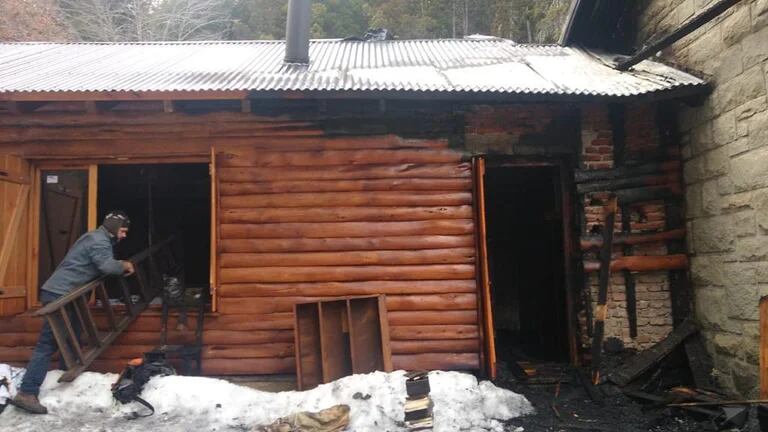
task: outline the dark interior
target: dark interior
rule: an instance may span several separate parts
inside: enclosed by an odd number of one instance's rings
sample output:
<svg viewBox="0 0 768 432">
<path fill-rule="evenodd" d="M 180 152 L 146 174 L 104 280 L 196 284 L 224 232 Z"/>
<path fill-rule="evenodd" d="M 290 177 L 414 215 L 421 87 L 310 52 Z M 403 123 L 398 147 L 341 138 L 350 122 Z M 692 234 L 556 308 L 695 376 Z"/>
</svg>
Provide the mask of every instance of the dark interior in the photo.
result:
<svg viewBox="0 0 768 432">
<path fill-rule="evenodd" d="M 489 166 L 485 175 L 486 195 L 487 238 L 497 357 L 501 361 L 533 360 L 546 361 L 568 361 L 567 327 L 564 275 L 564 263 L 561 202 L 559 198 L 559 175 L 556 167 L 497 167 Z"/>
<path fill-rule="evenodd" d="M 124 210 L 131 218 L 131 227 L 127 238 L 116 246 L 116 259 L 127 258 L 149 247 L 150 243 L 156 244 L 173 235 L 180 236 L 183 247 L 184 279 L 186 287 L 207 287 L 209 283 L 210 241 L 210 178 L 207 164 L 153 164 L 149 165 L 99 165 L 98 182 L 98 216 L 100 221 L 109 210 Z"/>
</svg>

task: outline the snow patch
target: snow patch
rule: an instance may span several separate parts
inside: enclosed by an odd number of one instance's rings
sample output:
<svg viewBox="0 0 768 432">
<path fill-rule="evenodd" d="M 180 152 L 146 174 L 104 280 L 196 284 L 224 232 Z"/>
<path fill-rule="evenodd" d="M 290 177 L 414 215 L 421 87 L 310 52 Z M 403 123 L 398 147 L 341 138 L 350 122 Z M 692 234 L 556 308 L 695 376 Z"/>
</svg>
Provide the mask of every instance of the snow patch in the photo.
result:
<svg viewBox="0 0 768 432">
<path fill-rule="evenodd" d="M 350 431 L 404 431 L 405 375 L 403 371 L 388 373 L 380 372 L 346 377 L 305 392 L 293 391 L 274 393 L 260 391 L 213 378 L 178 376 L 154 377 L 147 383 L 141 396 L 156 407 L 156 415 L 128 421 L 131 412 L 144 412 L 145 408 L 136 403 L 122 405 L 113 399 L 110 388 L 117 378 L 117 374 L 84 373 L 71 383 L 57 383 L 62 371 L 51 371 L 41 389 L 41 402 L 49 408 L 49 415 L 33 416 L 9 406 L 0 417 L 0 430 L 19 432 L 46 430 L 71 431 L 98 431 L 145 432 L 149 430 L 185 431 L 189 430 L 212 431 L 248 431 L 257 425 L 268 424 L 279 418 L 301 411 L 317 411 L 338 404 L 350 405 Z M 460 372 L 430 372 L 431 397 L 434 404 L 435 432 L 469 431 L 503 431 L 502 421 L 533 412 L 533 408 L 523 396 L 496 387 L 489 382 L 477 382 L 475 377 Z M 357 392 L 364 397 L 354 397 Z"/>
</svg>

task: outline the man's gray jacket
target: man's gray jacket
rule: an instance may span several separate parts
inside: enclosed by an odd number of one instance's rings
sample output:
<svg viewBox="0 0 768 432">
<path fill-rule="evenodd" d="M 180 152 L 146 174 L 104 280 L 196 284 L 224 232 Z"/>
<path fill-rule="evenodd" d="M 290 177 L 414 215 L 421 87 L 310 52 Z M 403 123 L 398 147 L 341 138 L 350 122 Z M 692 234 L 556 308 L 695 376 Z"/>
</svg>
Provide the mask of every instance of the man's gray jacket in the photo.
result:
<svg viewBox="0 0 768 432">
<path fill-rule="evenodd" d="M 113 250 L 113 238 L 102 225 L 97 229 L 86 233 L 77 240 L 50 277 L 43 285 L 41 289 L 47 291 L 61 295 L 64 295 L 104 274 L 113 275 L 121 275 L 123 271 L 122 262 L 114 259 Z"/>
</svg>

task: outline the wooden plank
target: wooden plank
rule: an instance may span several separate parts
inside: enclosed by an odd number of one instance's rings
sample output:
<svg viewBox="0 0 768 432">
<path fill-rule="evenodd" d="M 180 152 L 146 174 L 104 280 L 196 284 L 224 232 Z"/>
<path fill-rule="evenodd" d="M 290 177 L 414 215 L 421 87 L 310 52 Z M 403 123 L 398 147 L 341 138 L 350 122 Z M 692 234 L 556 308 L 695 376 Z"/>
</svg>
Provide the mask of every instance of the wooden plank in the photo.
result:
<svg viewBox="0 0 768 432">
<path fill-rule="evenodd" d="M 277 282 L 312 282 L 390 280 L 438 280 L 469 279 L 475 276 L 475 264 L 434 264 L 432 265 L 403 265 L 397 266 L 375 265 L 346 266 L 282 267 L 238 268 L 221 268 L 220 279 L 222 283 Z"/>
<path fill-rule="evenodd" d="M 323 377 L 323 382 L 330 382 L 352 374 L 352 360 L 350 352 L 350 334 L 352 325 L 348 318 L 346 300 L 319 302 L 318 306 L 320 313 L 320 341 Z"/>
<path fill-rule="evenodd" d="M 385 222 L 460 219 L 468 219 L 472 217 L 472 207 L 468 205 L 451 205 L 449 206 L 422 206 L 352 207 L 332 207 L 320 206 L 309 208 L 278 207 L 274 208 L 247 208 L 223 209 L 220 219 L 223 224 L 244 223 L 313 222 Z"/>
<path fill-rule="evenodd" d="M 26 297 L 26 286 L 0 286 L 0 299 L 4 299 L 20 297 Z"/>
<path fill-rule="evenodd" d="M 625 282 L 625 297 L 626 309 L 628 320 L 630 337 L 633 338 L 637 337 L 637 305 L 635 283 L 634 275 L 628 270 L 622 270 L 622 274 Z M 621 205 L 621 215 L 622 233 L 628 236 L 631 235 L 631 207 L 627 205 Z M 630 256 L 634 254 L 634 248 L 630 245 L 623 245 L 623 256 Z"/>
<path fill-rule="evenodd" d="M 219 269 L 220 243 L 220 221 L 219 216 L 221 213 L 220 205 L 219 184 L 217 169 L 216 147 L 211 145 L 209 166 L 210 180 L 210 192 L 211 196 L 210 211 L 210 217 L 209 274 L 209 290 L 211 297 L 211 307 L 214 312 L 218 310 Z"/>
<path fill-rule="evenodd" d="M 99 224 L 97 210 L 98 186 L 98 166 L 94 164 L 88 165 L 88 197 L 87 224 L 88 230 L 93 230 L 97 228 Z"/>
<path fill-rule="evenodd" d="M 479 340 L 479 330 L 477 324 L 472 325 L 394 325 L 390 327 L 390 336 L 392 340 L 459 340 L 464 339 Z"/>
<path fill-rule="evenodd" d="M 368 237 L 304 238 L 284 238 L 238 239 L 222 240 L 220 244 L 221 252 L 226 253 L 291 252 L 342 251 L 373 250 L 410 250 L 433 249 L 467 247 L 474 247 L 474 235 L 431 235 Z"/>
<path fill-rule="evenodd" d="M 376 207 L 419 206 L 423 207 L 436 206 L 454 206 L 469 205 L 473 202 L 470 192 L 450 191 L 443 192 L 429 191 L 398 191 L 394 192 L 378 191 L 374 193 L 364 192 L 328 192 L 269 194 L 222 196 L 220 206 L 224 209 L 249 208 L 264 208 L 343 207 Z"/>
<path fill-rule="evenodd" d="M 671 240 L 679 240 L 684 238 L 686 233 L 685 227 L 656 233 L 628 234 L 621 234 L 615 235 L 613 243 L 616 245 L 636 245 L 650 243 L 662 243 Z M 581 249 L 586 250 L 596 248 L 598 249 L 602 247 L 602 237 L 588 236 L 581 239 Z"/>
<path fill-rule="evenodd" d="M 3 243 L 0 247 L 0 284 L 4 283 L 12 254 L 16 252 L 14 248 L 17 236 L 21 230 L 21 224 L 22 218 L 27 208 L 27 200 L 29 192 L 29 185 L 21 185 L 17 197 L 11 209 L 10 214 L 9 222 L 4 231 L 3 236 Z"/>
<path fill-rule="evenodd" d="M 477 304 L 477 295 L 473 293 L 460 293 L 458 294 L 401 295 L 387 296 L 387 307 L 389 311 L 396 311 L 411 310 L 415 311 L 434 310 L 446 311 L 465 310 L 476 310 Z M 294 302 L 314 302 L 323 300 L 323 297 L 313 297 L 252 297 L 220 298 L 220 313 L 225 314 L 270 314 L 290 311 Z"/>
<path fill-rule="evenodd" d="M 664 339 L 650 348 L 643 351 L 632 357 L 618 369 L 611 372 L 607 377 L 608 380 L 620 386 L 625 386 L 631 382 L 636 378 L 659 362 L 687 338 L 698 331 L 696 325 L 690 320 L 686 320 Z"/>
<path fill-rule="evenodd" d="M 395 369 L 414 370 L 475 370 L 480 368 L 479 354 L 475 353 L 469 353 L 463 354 L 457 353 L 453 354 L 439 353 L 430 353 L 426 354 L 393 355 L 393 366 Z"/>
<path fill-rule="evenodd" d="M 395 340 L 391 342 L 391 350 L 394 355 L 405 354 L 444 353 L 478 353 L 481 348 L 479 339 L 466 339 L 454 340 L 449 339 L 445 340 Z"/>
<path fill-rule="evenodd" d="M 497 374 L 496 363 L 495 334 L 493 324 L 493 313 L 491 300 L 490 279 L 488 260 L 485 201 L 485 161 L 482 157 L 473 159 L 475 180 L 476 222 L 478 229 L 477 235 L 478 249 L 478 283 L 480 291 L 482 326 L 482 336 L 483 342 L 485 367 L 488 375 L 491 379 L 495 379 Z"/>
<path fill-rule="evenodd" d="M 247 268 L 280 266 L 287 267 L 320 266 L 373 265 L 405 265 L 428 264 L 458 264 L 473 263 L 475 259 L 475 250 L 471 248 L 455 248 L 451 249 L 428 249 L 413 251 L 387 251 L 315 252 L 283 253 L 221 253 L 221 268 Z"/>
<path fill-rule="evenodd" d="M 459 293 L 476 293 L 476 280 L 468 279 L 466 280 L 430 280 L 408 281 L 367 281 L 345 282 L 309 282 L 273 283 L 223 284 L 218 292 L 222 297 L 285 296 L 299 297 L 318 296 L 355 296 L 385 294 L 436 294 Z"/>
<path fill-rule="evenodd" d="M 674 270 L 687 269 L 689 264 L 687 255 L 683 254 L 676 254 L 674 255 L 644 256 L 634 256 L 618 257 L 611 261 L 610 267 L 611 271 L 618 271 L 625 270 L 639 272 L 643 272 L 665 270 Z M 584 261 L 584 272 L 591 272 L 599 271 L 601 267 L 600 263 L 595 261 Z"/>
<path fill-rule="evenodd" d="M 358 222 L 323 223 L 285 223 L 263 224 L 221 224 L 221 235 L 223 239 L 289 238 L 335 238 L 401 236 L 456 235 L 472 234 L 473 230 L 473 220 L 451 220 L 416 221 L 402 222 L 378 222 L 374 223 Z"/>
<path fill-rule="evenodd" d="M 459 151 L 448 149 L 400 149 L 332 150 L 303 152 L 299 151 L 282 151 L 278 152 L 243 147 L 239 148 L 230 148 L 220 153 L 220 167 L 268 167 L 283 166 L 287 167 L 308 166 L 393 164 L 411 163 L 416 164 L 456 163 L 461 161 L 463 155 Z"/>
<path fill-rule="evenodd" d="M 320 345 L 320 327 L 319 305 L 315 304 L 296 304 L 294 311 L 296 319 L 295 330 L 296 368 L 298 389 L 303 390 L 315 387 L 323 382 L 322 355 Z"/>
<path fill-rule="evenodd" d="M 391 363 L 391 352 L 389 353 L 390 359 L 385 359 L 386 350 L 384 345 L 389 343 L 388 336 L 385 340 L 382 327 L 389 327 L 385 317 L 380 317 L 380 306 L 386 308 L 384 300 L 377 297 L 358 299 L 351 299 L 347 301 L 350 330 L 349 334 L 350 342 L 350 352 L 352 363 L 353 373 L 367 373 L 375 371 L 390 371 L 386 367 L 386 363 Z"/>
<path fill-rule="evenodd" d="M 388 315 L 390 326 L 427 325 L 450 325 L 454 324 L 477 325 L 477 312 L 472 310 L 460 310 L 458 311 L 388 311 Z"/>
<path fill-rule="evenodd" d="M 768 398 L 768 296 L 763 296 L 760 300 L 759 306 L 760 326 L 759 364 L 760 368 L 759 374 L 760 384 L 760 397 L 764 399 Z"/>
<path fill-rule="evenodd" d="M 278 178 L 271 181 L 248 183 L 221 183 L 220 188 L 222 195 L 236 195 L 282 193 L 331 192 L 378 191 L 463 191 L 472 190 L 471 178 L 433 178 L 429 179 L 413 178 L 396 178 L 361 180 L 328 180 L 324 181 L 284 180 Z"/>
<path fill-rule="evenodd" d="M 604 211 L 603 244 L 600 254 L 601 269 L 600 270 L 598 294 L 591 350 L 592 354 L 592 381 L 595 385 L 599 384 L 600 378 L 600 367 L 605 320 L 607 316 L 607 305 L 611 266 L 612 242 L 615 218 L 617 207 L 617 199 L 613 197 L 608 200 Z"/>
<path fill-rule="evenodd" d="M 321 167 L 300 167 L 289 169 L 282 167 L 267 167 L 256 170 L 244 168 L 220 168 L 220 178 L 222 182 L 252 182 L 269 181 L 274 178 L 279 178 L 283 180 L 365 180 L 395 178 L 412 179 L 416 178 L 431 179 L 462 178 L 470 175 L 470 164 L 464 163 L 460 164 L 417 164 L 341 166 Z"/>
</svg>

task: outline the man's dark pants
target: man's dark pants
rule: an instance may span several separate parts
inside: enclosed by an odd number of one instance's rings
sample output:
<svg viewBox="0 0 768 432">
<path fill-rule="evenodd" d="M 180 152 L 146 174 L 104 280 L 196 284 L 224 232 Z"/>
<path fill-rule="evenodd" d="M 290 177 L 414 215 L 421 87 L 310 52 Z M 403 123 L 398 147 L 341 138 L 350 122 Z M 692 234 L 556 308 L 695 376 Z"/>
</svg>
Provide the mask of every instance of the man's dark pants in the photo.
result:
<svg viewBox="0 0 768 432">
<path fill-rule="evenodd" d="M 52 331 L 46 319 L 41 329 L 38 341 L 35 347 L 32 355 L 29 361 L 19 391 L 37 396 L 39 393 L 40 387 L 44 380 L 49 368 L 52 355 L 59 349 Z M 40 301 L 44 305 L 54 301 L 61 297 L 62 295 L 42 290 L 40 296 Z M 70 314 L 70 319 L 78 340 L 80 335 L 80 322 L 74 314 Z M 63 369 L 65 368 L 62 360 L 59 365 Z"/>
</svg>

